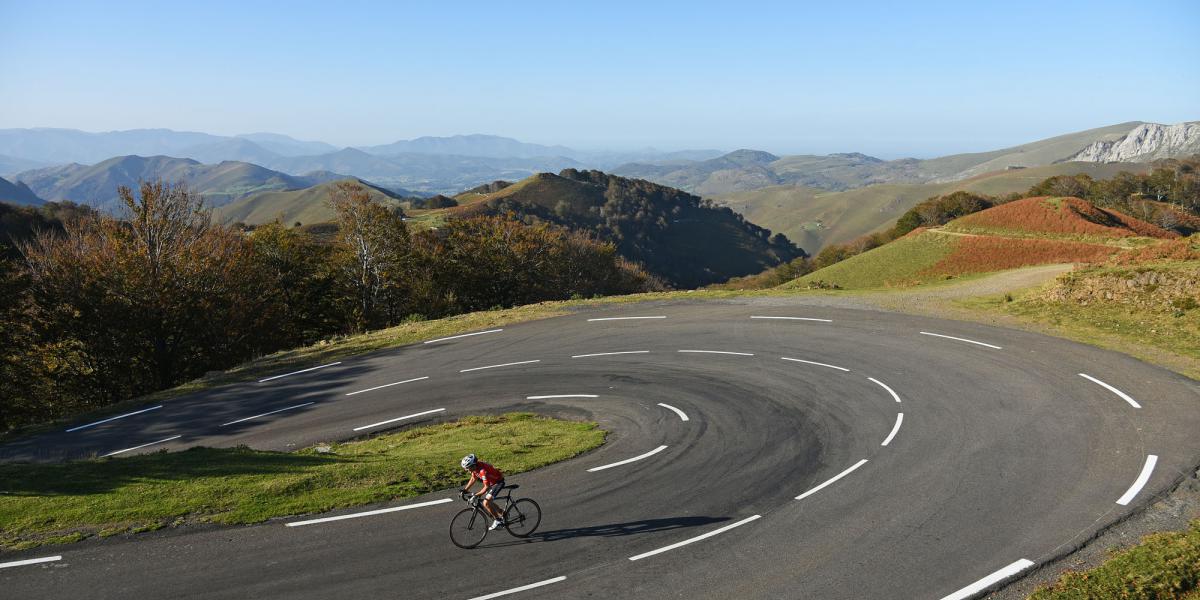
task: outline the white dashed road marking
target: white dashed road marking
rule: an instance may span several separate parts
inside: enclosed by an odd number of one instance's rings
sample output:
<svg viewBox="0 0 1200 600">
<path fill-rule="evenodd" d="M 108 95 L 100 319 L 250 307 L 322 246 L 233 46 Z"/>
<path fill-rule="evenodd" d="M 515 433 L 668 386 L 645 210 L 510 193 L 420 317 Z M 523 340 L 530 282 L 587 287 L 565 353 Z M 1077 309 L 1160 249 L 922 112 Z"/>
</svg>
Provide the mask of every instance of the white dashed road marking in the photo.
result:
<svg viewBox="0 0 1200 600">
<path fill-rule="evenodd" d="M 678 415 L 681 420 L 685 422 L 689 421 L 688 416 L 681 410 L 673 406 L 663 403 L 658 403 L 658 405 L 674 412 Z"/>
<path fill-rule="evenodd" d="M 800 500 L 814 494 L 853 472 L 864 464 L 868 462 L 867 458 L 859 461 L 859 462 L 830 479 L 798 496 L 794 499 Z"/>
<path fill-rule="evenodd" d="M 222 424 L 221 427 L 222 427 L 247 421 L 261 417 L 270 415 L 314 404 L 316 402 L 308 402 L 301 404 L 292 406 L 240 419 Z"/>
<path fill-rule="evenodd" d="M 782 316 L 751 316 L 750 319 L 789 320 L 811 321 L 815 322 L 832 322 L 831 319 L 814 318 Z"/>
<path fill-rule="evenodd" d="M 666 546 L 655 550 L 629 557 L 629 561 L 636 561 L 642 559 L 675 549 L 682 546 L 714 536 L 734 528 L 761 518 L 761 516 L 757 514 L 729 525 L 724 526 L 713 531 Z"/>
<path fill-rule="evenodd" d="M 651 451 L 641 455 L 632 458 L 609 464 L 592 468 L 586 470 L 589 472 L 594 472 L 603 470 L 623 465 L 642 460 L 658 453 L 666 449 L 669 446 L 663 445 Z"/>
<path fill-rule="evenodd" d="M 557 577 L 507 590 L 473 598 L 470 600 L 489 600 L 511 594 L 536 588 L 560 582 L 565 580 L 566 576 Z"/>
<path fill-rule="evenodd" d="M 1147 483 L 1157 462 L 1157 455 L 1148 455 L 1141 471 L 1138 477 L 1132 485 L 1121 498 L 1115 502 L 1120 505 L 1128 505 Z"/>
<path fill-rule="evenodd" d="M 1083 373 L 1079 373 L 1080 376 L 1093 382 L 1109 390 L 1127 402 L 1134 408 L 1141 408 L 1141 405 L 1128 395 L 1116 388 L 1094 377 Z"/>
<path fill-rule="evenodd" d="M 63 556 L 59 555 L 57 556 L 53 556 L 31 559 L 0 563 L 0 568 L 6 568 L 30 565 L 57 561 L 61 560 Z"/>
<path fill-rule="evenodd" d="M 353 431 L 359 431 L 376 427 L 404 420 L 436 413 L 447 410 L 444 408 L 439 408 L 408 415 L 375 423 L 354 428 Z"/>
<path fill-rule="evenodd" d="M 662 319 L 668 318 L 665 316 L 630 316 L 628 317 L 618 317 L 596 318 L 590 318 L 586 320 L 590 322 L 605 321 L 630 320 Z"/>
<path fill-rule="evenodd" d="M 536 363 L 540 362 L 540 359 L 534 360 L 523 361 L 493 365 L 464 369 L 460 370 L 460 373 L 470 372 L 474 371 L 519 365 Z"/>
<path fill-rule="evenodd" d="M 929 332 L 921 331 L 920 334 L 930 336 L 942 338 L 964 342 L 977 345 L 999 350 L 1003 348 L 1000 346 L 994 345 L 964 338 L 951 336 Z"/>
<path fill-rule="evenodd" d="M 881 446 L 887 446 L 893 439 L 900 429 L 903 421 L 904 413 L 898 413 L 896 421 L 894 426 L 887 438 L 882 442 Z"/>
<path fill-rule="evenodd" d="M 265 382 L 289 376 L 313 371 L 342 364 L 340 361 L 338 362 L 331 363 L 297 371 L 274 376 L 259 380 L 259 383 Z"/>
<path fill-rule="evenodd" d="M 291 527 L 296 527 L 336 521 L 377 515 L 442 504 L 452 502 L 452 498 L 444 498 L 438 500 L 430 501 L 389 508 L 335 516 L 287 523 L 286 526 Z"/>
<path fill-rule="evenodd" d="M 679 353 L 713 354 L 747 356 L 754 356 L 754 354 L 752 353 L 725 351 L 703 350 L 678 350 Z"/>
<path fill-rule="evenodd" d="M 156 406 L 136 411 L 119 415 L 91 423 L 65 430 L 67 432 L 73 432 L 99 425 L 105 423 L 154 410 L 161 409 L 162 405 Z"/>
<path fill-rule="evenodd" d="M 897 393 L 891 388 L 877 379 L 870 377 L 868 377 L 869 380 L 875 383 L 880 386 L 884 389 L 894 398 L 897 403 L 901 403 L 901 400 Z"/>
<path fill-rule="evenodd" d="M 942 598 L 941 600 L 963 600 L 972 596 L 986 589 L 991 586 L 1033 566 L 1033 562 L 1026 559 L 1021 559 L 949 595 Z"/>
<path fill-rule="evenodd" d="M 102 457 L 108 457 L 113 456 L 154 445 L 174 440 L 180 438 L 182 435 L 176 435 L 164 439 L 117 451 L 102 455 Z"/>
<path fill-rule="evenodd" d="M 570 358 L 580 358 L 589 357 L 606 356 L 630 354 L 645 354 L 651 352 L 648 350 L 638 350 L 636 351 L 627 351 L 609 352 L 588 354 L 574 355 Z"/>
<path fill-rule="evenodd" d="M 429 344 L 469 337 L 493 333 L 502 332 L 503 328 L 464 334 L 428 340 L 423 342 L 425 344 Z"/>
<path fill-rule="evenodd" d="M 398 385 L 430 379 L 428 376 L 424 376 L 386 384 L 365 389 L 352 392 L 345 394 L 346 396 L 350 396 L 363 393 Z"/>
<path fill-rule="evenodd" d="M 597 398 L 599 395 L 589 394 L 562 394 L 560 395 L 548 395 L 526 396 L 527 400 L 549 399 L 564 398 Z"/>
<path fill-rule="evenodd" d="M 831 368 L 849 373 L 849 369 L 842 367 L 829 364 L 806 360 L 786 357 L 781 357 L 781 360 L 796 362 Z"/>
</svg>

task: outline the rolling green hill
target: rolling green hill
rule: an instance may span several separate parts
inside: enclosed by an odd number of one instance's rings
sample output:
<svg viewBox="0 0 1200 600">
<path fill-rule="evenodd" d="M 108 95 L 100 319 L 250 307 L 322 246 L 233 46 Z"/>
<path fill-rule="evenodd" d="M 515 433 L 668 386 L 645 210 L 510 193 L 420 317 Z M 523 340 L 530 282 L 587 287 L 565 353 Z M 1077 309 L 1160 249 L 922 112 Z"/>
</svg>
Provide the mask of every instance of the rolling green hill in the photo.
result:
<svg viewBox="0 0 1200 600">
<path fill-rule="evenodd" d="M 1146 172 L 1150 165 L 1137 163 L 1061 163 L 1047 166 L 997 171 L 953 182 L 915 184 L 880 184 L 838 192 L 832 192 L 806 187 L 782 186 L 721 196 L 716 201 L 743 214 L 748 220 L 782 233 L 812 254 L 831 244 L 842 243 L 887 226 L 907 210 L 926 198 L 959 190 L 994 195 L 1023 192 L 1042 180 L 1055 175 L 1084 173 L 1098 179 L 1111 177 L 1121 171 Z"/>
<path fill-rule="evenodd" d="M 1035 197 L 1003 204 L 956 219 L 939 228 L 919 229 L 889 243 L 800 277 L 784 287 L 836 287 L 846 289 L 904 287 L 961 276 L 1041 264 L 1102 261 L 1119 256 L 1151 255 L 1150 249 L 1178 242 L 1180 235 L 1122 213 L 1097 207 L 1088 201 L 1076 198 L 1051 198 Z"/>
<path fill-rule="evenodd" d="M 298 190 L 261 192 L 218 208 L 214 210 L 214 218 L 225 223 L 265 224 L 277 220 L 288 225 L 298 222 L 306 225 L 332 221 L 335 217 L 333 210 L 328 205 L 328 200 L 336 180 Z M 401 207 L 403 197 L 383 188 L 377 187 L 361 180 L 353 180 L 362 184 L 376 201 L 392 206 Z"/>
<path fill-rule="evenodd" d="M 194 160 L 160 156 L 120 156 L 90 166 L 73 164 L 23 172 L 16 177 L 26 184 L 40 197 L 46 200 L 68 200 L 112 212 L 119 208 L 118 186 L 136 187 L 141 180 L 185 181 L 192 191 L 201 194 L 210 206 L 220 206 L 255 193 L 272 190 L 302 189 L 324 181 L 344 177 L 331 173 L 316 173 L 309 176 L 293 176 L 248 163 L 228 161 L 213 165 L 205 165 Z"/>
<path fill-rule="evenodd" d="M 509 215 L 530 222 L 550 222 L 612 242 L 623 256 L 644 266 L 650 272 L 677 287 L 697 287 L 739 276 L 751 274 L 803 255 L 802 251 L 781 237 L 772 237 L 769 231 L 748 222 L 731 210 L 709 205 L 698 197 L 676 189 L 640 180 L 617 177 L 600 172 L 566 169 L 558 175 L 541 173 L 508 186 L 495 186 L 495 192 L 475 191 L 460 194 L 456 199 L 461 205 L 439 213 L 448 218 L 481 214 Z"/>
</svg>

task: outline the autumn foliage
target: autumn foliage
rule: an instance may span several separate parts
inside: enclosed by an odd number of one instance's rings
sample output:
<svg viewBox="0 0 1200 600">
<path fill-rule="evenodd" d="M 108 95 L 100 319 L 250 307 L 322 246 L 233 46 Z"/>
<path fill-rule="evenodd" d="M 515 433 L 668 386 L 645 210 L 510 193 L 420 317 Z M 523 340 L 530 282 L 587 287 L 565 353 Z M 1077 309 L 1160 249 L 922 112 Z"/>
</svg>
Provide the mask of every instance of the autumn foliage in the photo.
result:
<svg viewBox="0 0 1200 600">
<path fill-rule="evenodd" d="M 34 234 L 29 226 L 10 229 L 24 232 L 17 261 L 0 254 L 0 292 L 6 300 L 0 310 L 0 431 L 96 408 L 167 387 L 275 350 L 314 342 L 322 337 L 390 326 L 405 320 L 573 297 L 653 290 L 656 281 L 618 255 L 614 246 L 547 224 L 528 226 L 499 216 L 454 220 L 441 230 L 411 233 L 399 214 L 377 204 L 357 184 L 340 185 L 331 202 L 339 220 L 330 235 L 318 236 L 277 223 L 244 232 L 214 224 L 200 198 L 181 185 L 147 181 L 138 190 L 120 189 L 126 213 L 123 220 L 85 211 Z"/>
<path fill-rule="evenodd" d="M 1167 239 L 1178 237 L 1176 233 L 1115 211 L 1100 208 L 1082 199 L 1070 197 L 1064 198 L 1033 197 L 1008 203 L 959 218 L 952 223 L 955 230 L 983 230 L 1118 238 L 1141 236 Z"/>
<path fill-rule="evenodd" d="M 1113 256 L 1109 262 L 1121 265 L 1129 265 L 1152 261 L 1200 261 L 1200 234 L 1196 234 L 1188 238 L 1177 239 L 1143 248 L 1127 251 Z"/>
<path fill-rule="evenodd" d="M 981 273 L 1041 264 L 1061 263 L 1096 262 L 1103 260 L 1119 250 L 1109 246 L 1070 241 L 1030 238 L 1011 238 L 988 236 L 964 236 L 957 240 L 950 254 L 926 270 L 921 274 L 950 275 L 954 276 L 972 273 Z"/>
</svg>

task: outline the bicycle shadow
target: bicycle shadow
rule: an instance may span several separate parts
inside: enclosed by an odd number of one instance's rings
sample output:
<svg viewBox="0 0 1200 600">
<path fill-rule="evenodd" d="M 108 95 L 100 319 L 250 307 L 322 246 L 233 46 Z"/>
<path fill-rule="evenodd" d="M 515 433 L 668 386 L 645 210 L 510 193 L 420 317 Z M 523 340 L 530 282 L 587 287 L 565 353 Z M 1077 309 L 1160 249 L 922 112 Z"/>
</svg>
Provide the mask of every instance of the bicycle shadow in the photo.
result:
<svg viewBox="0 0 1200 600">
<path fill-rule="evenodd" d="M 730 520 L 729 517 L 688 516 L 670 518 L 652 519 L 618 523 L 535 532 L 528 538 L 486 545 L 483 547 L 502 547 L 508 545 L 558 541 L 584 537 L 620 537 L 705 526 Z"/>
</svg>

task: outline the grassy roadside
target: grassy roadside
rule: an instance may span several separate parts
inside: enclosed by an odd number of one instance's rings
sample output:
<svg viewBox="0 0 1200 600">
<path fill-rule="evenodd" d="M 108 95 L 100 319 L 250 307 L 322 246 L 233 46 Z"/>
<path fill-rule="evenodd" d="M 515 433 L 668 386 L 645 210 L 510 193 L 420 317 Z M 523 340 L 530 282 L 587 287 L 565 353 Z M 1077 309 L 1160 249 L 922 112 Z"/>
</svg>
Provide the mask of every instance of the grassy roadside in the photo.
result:
<svg viewBox="0 0 1200 600">
<path fill-rule="evenodd" d="M 1072 272 L 1044 286 L 958 301 L 959 306 L 984 313 L 1003 314 L 1042 326 L 1046 333 L 1121 352 L 1173 370 L 1200 381 L 1200 300 L 1194 278 L 1200 277 L 1200 264 L 1194 261 L 1129 267 L 1091 267 Z"/>
<path fill-rule="evenodd" d="M 511 475 L 576 456 L 602 444 L 606 434 L 594 423 L 566 422 L 519 412 L 501 416 L 475 417 L 378 436 L 362 441 L 329 445 L 330 453 L 311 448 L 288 453 L 241 449 L 194 448 L 186 451 L 56 464 L 0 464 L 0 550 L 19 550 L 47 544 L 74 542 L 88 537 L 135 533 L 191 523 L 246 524 L 283 516 L 303 514 L 414 496 L 466 483 L 458 463 L 463 454 L 473 451 Z"/>
<path fill-rule="evenodd" d="M 1118 598 L 1134 600 L 1162 600 L 1179 598 L 1192 599 L 1200 598 L 1200 520 L 1193 521 L 1188 531 L 1149 534 L 1138 545 L 1116 554 L 1099 567 L 1083 572 L 1067 572 L 1052 586 L 1041 588 L 1030 596 L 1030 600 L 1082 600 L 1096 598 Z"/>
</svg>

